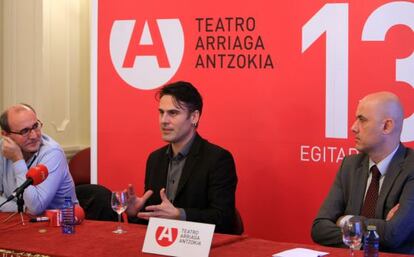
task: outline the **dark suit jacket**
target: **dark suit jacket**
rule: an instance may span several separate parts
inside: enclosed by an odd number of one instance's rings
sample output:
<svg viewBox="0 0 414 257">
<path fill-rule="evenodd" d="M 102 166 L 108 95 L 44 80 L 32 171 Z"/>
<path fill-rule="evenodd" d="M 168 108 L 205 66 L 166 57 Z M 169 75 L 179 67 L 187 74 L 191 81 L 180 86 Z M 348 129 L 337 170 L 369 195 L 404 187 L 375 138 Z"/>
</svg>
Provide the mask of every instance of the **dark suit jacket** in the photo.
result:
<svg viewBox="0 0 414 257">
<path fill-rule="evenodd" d="M 177 190 L 176 196 L 173 204 L 175 207 L 184 209 L 186 213 L 187 221 L 191 221 L 214 224 L 216 225 L 215 232 L 224 233 L 233 233 L 233 229 L 235 213 L 235 193 L 237 182 L 234 160 L 230 152 L 203 139 L 197 133 L 191 147 L 184 166 Z M 169 160 L 166 153 L 168 145 L 151 153 L 147 161 L 145 183 L 145 191 L 151 189 L 154 193 L 148 200 L 146 205 L 156 205 L 161 203 L 159 192 L 161 189 L 166 187 L 167 175 Z"/>
<path fill-rule="evenodd" d="M 400 144 L 398 149 L 390 163 L 381 188 L 379 194 L 376 207 L 375 219 L 363 219 L 367 225 L 371 224 L 376 225 L 378 234 L 380 235 L 380 250 L 385 251 L 407 253 L 414 253 L 414 151 Z M 336 226 L 336 222 L 339 217 L 345 215 L 360 215 L 363 203 L 367 180 L 369 173 L 369 157 L 365 154 L 360 154 L 347 157 L 344 159 L 338 172 L 336 178 L 327 198 L 323 204 L 316 218 L 313 223 L 311 235 L 314 241 L 321 244 L 331 246 L 343 246 L 341 230 Z M 386 216 L 391 209 L 398 203 L 400 204 L 399 210 L 390 221 L 385 221 Z"/>
</svg>

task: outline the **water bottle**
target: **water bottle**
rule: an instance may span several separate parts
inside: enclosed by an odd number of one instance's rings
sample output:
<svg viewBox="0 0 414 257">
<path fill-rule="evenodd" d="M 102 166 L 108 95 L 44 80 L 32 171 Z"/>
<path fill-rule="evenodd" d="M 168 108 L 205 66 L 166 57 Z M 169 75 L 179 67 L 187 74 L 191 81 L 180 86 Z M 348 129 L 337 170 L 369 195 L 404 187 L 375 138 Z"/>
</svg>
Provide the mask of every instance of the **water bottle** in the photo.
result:
<svg viewBox="0 0 414 257">
<path fill-rule="evenodd" d="M 365 235 L 364 244 L 364 257 L 378 257 L 379 255 L 379 236 L 377 232 L 376 231 L 376 226 L 374 225 L 368 225 L 367 227 L 367 231 Z"/>
<path fill-rule="evenodd" d="M 62 233 L 65 234 L 71 234 L 75 233 L 75 229 L 74 222 L 75 221 L 74 216 L 74 205 L 70 196 L 64 198 L 64 205 L 62 210 L 61 211 L 61 221 Z"/>
</svg>

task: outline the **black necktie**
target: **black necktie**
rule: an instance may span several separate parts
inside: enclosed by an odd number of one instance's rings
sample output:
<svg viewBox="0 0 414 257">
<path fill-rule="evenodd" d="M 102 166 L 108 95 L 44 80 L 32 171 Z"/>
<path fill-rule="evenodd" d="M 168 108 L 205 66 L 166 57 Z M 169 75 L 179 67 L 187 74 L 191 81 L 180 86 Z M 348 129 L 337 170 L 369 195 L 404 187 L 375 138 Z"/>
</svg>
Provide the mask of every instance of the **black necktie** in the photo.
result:
<svg viewBox="0 0 414 257">
<path fill-rule="evenodd" d="M 375 217 L 375 213 L 376 205 L 378 197 L 379 189 L 379 182 L 381 175 L 376 165 L 373 165 L 370 170 L 372 175 L 371 180 L 365 199 L 364 203 L 362 208 L 361 215 L 367 218 L 373 218 Z"/>
</svg>

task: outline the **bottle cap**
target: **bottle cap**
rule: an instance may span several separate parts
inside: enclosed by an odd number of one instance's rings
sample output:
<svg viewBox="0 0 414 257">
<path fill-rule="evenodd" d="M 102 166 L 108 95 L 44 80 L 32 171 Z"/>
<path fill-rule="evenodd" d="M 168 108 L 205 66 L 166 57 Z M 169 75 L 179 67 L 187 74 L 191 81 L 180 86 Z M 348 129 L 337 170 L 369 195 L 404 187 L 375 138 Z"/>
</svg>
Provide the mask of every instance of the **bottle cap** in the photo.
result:
<svg viewBox="0 0 414 257">
<path fill-rule="evenodd" d="M 374 225 L 368 225 L 367 228 L 368 231 L 376 230 L 376 226 Z"/>
</svg>

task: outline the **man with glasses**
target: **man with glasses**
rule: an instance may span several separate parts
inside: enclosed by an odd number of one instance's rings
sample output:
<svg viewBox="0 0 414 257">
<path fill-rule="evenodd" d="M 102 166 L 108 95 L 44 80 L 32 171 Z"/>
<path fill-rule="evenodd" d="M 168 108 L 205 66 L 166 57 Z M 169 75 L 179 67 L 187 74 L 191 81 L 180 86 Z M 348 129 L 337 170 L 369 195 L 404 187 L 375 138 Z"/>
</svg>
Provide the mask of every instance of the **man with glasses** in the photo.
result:
<svg viewBox="0 0 414 257">
<path fill-rule="evenodd" d="M 10 107 L 3 112 L 0 117 L 1 136 L 0 147 L 0 204 L 4 202 L 13 192 L 18 187 L 26 180 L 26 174 L 30 168 L 34 167 L 40 163 L 46 166 L 49 174 L 45 181 L 35 186 L 30 186 L 26 188 L 23 194 L 24 202 L 28 212 L 35 215 L 42 213 L 46 209 L 54 209 L 63 207 L 65 196 L 71 196 L 73 201 L 77 202 L 73 181 L 69 171 L 65 155 L 58 143 L 48 136 L 41 133 L 42 123 L 37 117 L 36 113 L 33 108 L 26 104 L 19 104 Z M 0 208 L 0 211 L 16 211 L 17 207 L 16 202 L 12 201 Z"/>
</svg>

